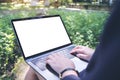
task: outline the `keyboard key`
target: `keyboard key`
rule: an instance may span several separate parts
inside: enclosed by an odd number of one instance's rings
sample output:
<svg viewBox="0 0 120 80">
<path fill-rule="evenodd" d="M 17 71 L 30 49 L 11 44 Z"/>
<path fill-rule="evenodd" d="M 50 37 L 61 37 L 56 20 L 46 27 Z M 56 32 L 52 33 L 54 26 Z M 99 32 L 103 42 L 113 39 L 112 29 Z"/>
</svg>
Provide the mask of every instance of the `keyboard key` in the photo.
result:
<svg viewBox="0 0 120 80">
<path fill-rule="evenodd" d="M 39 61 L 36 61 L 38 62 L 34 65 L 37 65 L 39 69 L 43 71 L 46 70 L 46 65 L 45 67 L 46 64 Z"/>
<path fill-rule="evenodd" d="M 42 71 L 46 69 L 46 65 L 45 61 L 48 56 L 55 53 L 59 53 L 64 55 L 66 57 L 70 59 L 75 57 L 74 56 L 70 54 L 70 51 L 74 48 L 72 47 L 74 46 L 70 47 L 66 49 L 60 51 L 56 51 L 53 53 L 51 52 L 45 55 L 39 57 L 33 60 L 32 63 L 39 67 Z"/>
</svg>

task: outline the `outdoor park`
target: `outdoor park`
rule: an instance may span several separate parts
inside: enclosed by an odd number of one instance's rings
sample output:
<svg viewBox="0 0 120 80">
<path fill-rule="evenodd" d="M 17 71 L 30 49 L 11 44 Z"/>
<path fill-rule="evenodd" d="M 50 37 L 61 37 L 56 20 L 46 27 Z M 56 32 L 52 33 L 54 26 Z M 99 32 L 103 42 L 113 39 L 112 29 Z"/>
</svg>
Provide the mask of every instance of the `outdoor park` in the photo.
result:
<svg viewBox="0 0 120 80">
<path fill-rule="evenodd" d="M 0 80 L 23 80 L 22 78 L 24 75 L 24 71 L 25 71 L 27 66 L 23 59 L 21 55 L 21 52 L 17 43 L 15 35 L 13 31 L 11 23 L 11 19 L 24 18 L 29 17 L 33 17 L 47 15 L 53 15 L 57 14 L 61 15 L 71 39 L 74 44 L 79 45 L 83 45 L 88 46 L 92 48 L 96 48 L 95 47 L 99 42 L 99 36 L 102 30 L 104 24 L 111 11 L 111 9 L 113 5 L 114 0 L 113 1 L 111 0 L 0 0 Z"/>
</svg>

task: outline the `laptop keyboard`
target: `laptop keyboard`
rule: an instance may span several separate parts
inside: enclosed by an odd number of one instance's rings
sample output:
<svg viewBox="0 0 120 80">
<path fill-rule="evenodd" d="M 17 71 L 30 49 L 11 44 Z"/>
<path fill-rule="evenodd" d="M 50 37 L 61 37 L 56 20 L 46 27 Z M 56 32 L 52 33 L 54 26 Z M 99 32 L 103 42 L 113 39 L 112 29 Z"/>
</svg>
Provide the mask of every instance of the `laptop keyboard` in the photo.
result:
<svg viewBox="0 0 120 80">
<path fill-rule="evenodd" d="M 74 57 L 74 56 L 70 54 L 71 49 L 73 49 L 73 46 L 72 46 L 68 48 L 60 51 L 57 51 L 53 53 L 49 53 L 43 56 L 41 56 L 33 60 L 32 59 L 32 63 L 36 65 L 36 67 L 37 65 L 39 69 L 43 71 L 46 70 L 46 62 L 45 62 L 47 57 L 52 54 L 57 53 L 63 54 L 64 56 L 70 59 Z"/>
</svg>

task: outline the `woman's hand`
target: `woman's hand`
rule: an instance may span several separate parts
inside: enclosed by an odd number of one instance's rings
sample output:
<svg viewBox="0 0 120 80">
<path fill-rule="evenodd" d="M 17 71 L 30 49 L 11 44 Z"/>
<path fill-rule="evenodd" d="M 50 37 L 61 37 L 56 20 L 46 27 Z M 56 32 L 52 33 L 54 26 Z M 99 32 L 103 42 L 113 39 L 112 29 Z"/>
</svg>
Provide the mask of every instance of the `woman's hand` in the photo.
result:
<svg viewBox="0 0 120 80">
<path fill-rule="evenodd" d="M 75 66 L 73 62 L 69 59 L 64 56 L 64 55 L 57 53 L 52 55 L 51 55 L 47 57 L 46 62 L 47 63 L 58 73 L 59 73 L 65 69 L 68 68 L 75 68 Z"/>
<path fill-rule="evenodd" d="M 74 55 L 75 55 L 77 56 L 75 57 L 81 58 L 88 61 L 90 60 L 94 52 L 94 49 L 92 49 L 86 46 L 78 46 L 74 48 L 70 53 Z M 76 53 L 77 53 L 78 54 L 76 54 Z"/>
</svg>

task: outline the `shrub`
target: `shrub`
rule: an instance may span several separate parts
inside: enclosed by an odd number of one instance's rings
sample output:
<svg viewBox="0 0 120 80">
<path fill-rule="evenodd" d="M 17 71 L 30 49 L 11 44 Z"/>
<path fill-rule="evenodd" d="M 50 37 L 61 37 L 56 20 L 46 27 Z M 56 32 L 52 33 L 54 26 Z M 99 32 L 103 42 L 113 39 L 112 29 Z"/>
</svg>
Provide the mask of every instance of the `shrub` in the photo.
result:
<svg viewBox="0 0 120 80">
<path fill-rule="evenodd" d="M 99 41 L 98 41 L 100 33 L 102 29 L 103 24 L 105 20 L 108 15 L 108 13 L 107 12 L 91 11 L 74 11 L 66 10 L 56 9 L 58 10 L 52 9 L 54 10 L 48 10 L 47 13 L 49 15 L 57 14 L 61 15 L 62 18 L 64 22 L 71 39 L 72 39 L 73 43 L 81 45 L 85 45 L 93 48 L 97 45 Z M 12 30 L 10 20 L 16 18 L 21 18 L 31 16 L 36 16 L 36 14 L 34 10 L 33 13 L 28 11 L 19 11 L 19 13 L 17 12 L 13 14 L 5 15 L 0 16 L 0 64 L 0 75 L 4 75 L 3 74 L 6 76 L 8 72 L 10 72 L 12 69 L 17 58 L 18 58 L 20 54 L 18 47 L 16 43 L 16 38 L 15 40 L 14 34 Z M 6 78 L 7 79 L 10 77 Z M 0 78 L 1 80 L 1 76 Z"/>
<path fill-rule="evenodd" d="M 0 75 L 3 75 L 3 77 L 7 76 L 10 72 L 14 66 L 14 64 L 17 58 L 20 56 L 17 44 L 16 43 L 16 42 L 12 28 L 11 23 L 10 24 L 11 19 L 20 18 L 31 16 L 33 16 L 36 14 L 34 13 L 22 11 L 20 12 L 19 10 L 19 13 L 17 12 L 13 14 L 4 15 L 3 17 L 3 14 L 0 18 Z"/>
<path fill-rule="evenodd" d="M 73 43 L 77 44 L 78 45 L 83 45 L 88 46 L 94 48 L 99 42 L 99 36 L 101 31 L 106 18 L 107 18 L 108 14 L 108 12 L 100 11 L 87 11 L 83 10 L 79 11 L 68 10 L 64 10 L 60 9 L 57 10 L 53 9 L 55 10 L 50 10 L 49 9 L 48 14 L 57 14 L 61 15 L 61 16 L 63 20 L 63 22 L 64 22 L 69 34 L 71 39 L 72 39 Z"/>
</svg>

